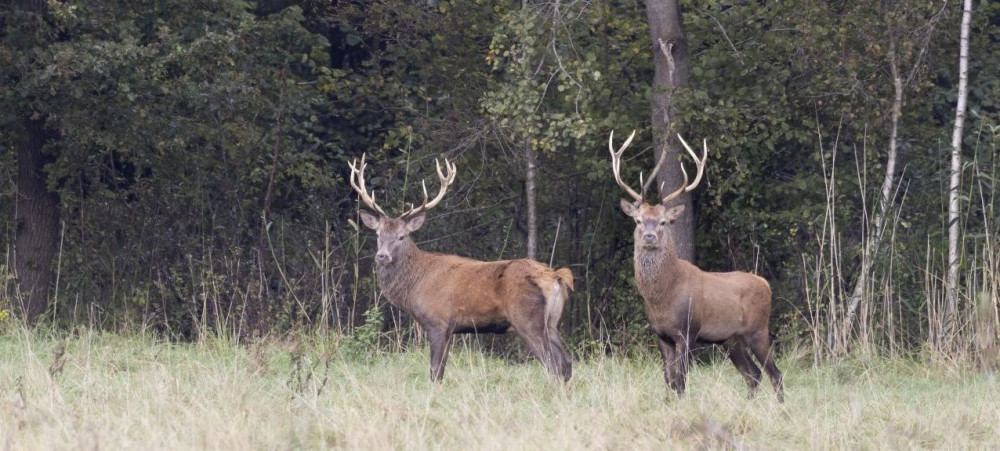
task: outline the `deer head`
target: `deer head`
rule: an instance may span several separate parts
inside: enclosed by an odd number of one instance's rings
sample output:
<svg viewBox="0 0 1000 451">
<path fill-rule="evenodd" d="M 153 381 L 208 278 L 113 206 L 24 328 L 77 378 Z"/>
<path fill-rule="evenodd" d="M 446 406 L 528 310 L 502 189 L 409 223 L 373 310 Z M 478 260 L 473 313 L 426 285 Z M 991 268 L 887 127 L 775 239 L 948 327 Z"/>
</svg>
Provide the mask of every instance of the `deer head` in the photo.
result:
<svg viewBox="0 0 1000 451">
<path fill-rule="evenodd" d="M 378 215 L 362 210 L 360 214 L 363 224 L 377 233 L 377 252 L 375 258 L 376 263 L 381 266 L 390 265 L 399 260 L 399 256 L 416 247 L 409 235 L 420 228 L 424 222 L 426 211 L 436 206 L 443 198 L 448 188 L 454 181 L 456 174 L 456 166 L 445 159 L 445 168 L 443 172 L 439 161 L 435 160 L 436 167 L 441 186 L 435 198 L 429 201 L 426 183 L 422 180 L 423 194 L 423 203 L 395 218 L 388 216 L 375 201 L 374 189 L 369 194 L 365 185 L 364 172 L 366 165 L 364 153 L 359 164 L 355 161 L 349 164 L 351 171 L 350 184 L 359 195 L 362 202 Z"/>
<path fill-rule="evenodd" d="M 684 205 L 667 207 L 668 203 L 676 199 L 684 193 L 692 190 L 698 186 L 703 175 L 708 152 L 707 140 L 704 141 L 704 153 L 701 160 L 678 133 L 678 137 L 685 148 L 695 161 L 697 166 L 697 174 L 695 180 L 689 184 L 688 174 L 681 163 L 681 168 L 685 181 L 679 189 L 662 198 L 659 204 L 655 205 L 645 202 L 643 197 L 666 159 L 666 151 L 662 154 L 649 180 L 643 183 L 640 175 L 641 192 L 636 192 L 623 181 L 620 174 L 622 154 L 634 138 L 635 130 L 616 152 L 613 146 L 613 130 L 609 138 L 609 148 L 612 158 L 612 169 L 617 183 L 633 200 L 621 199 L 621 209 L 636 221 L 634 236 L 636 244 L 649 249 L 661 248 L 672 241 L 669 228 L 680 216 L 684 209 Z"/>
</svg>

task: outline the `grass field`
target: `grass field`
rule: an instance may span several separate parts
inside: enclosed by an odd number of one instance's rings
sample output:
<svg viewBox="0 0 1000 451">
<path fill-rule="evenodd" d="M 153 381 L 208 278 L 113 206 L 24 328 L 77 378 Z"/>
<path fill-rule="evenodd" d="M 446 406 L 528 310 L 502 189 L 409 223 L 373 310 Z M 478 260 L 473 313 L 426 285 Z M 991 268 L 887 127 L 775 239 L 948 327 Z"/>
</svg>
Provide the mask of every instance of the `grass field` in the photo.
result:
<svg viewBox="0 0 1000 451">
<path fill-rule="evenodd" d="M 575 362 L 573 382 L 566 387 L 546 375 L 538 362 L 515 363 L 487 356 L 460 343 L 454 347 L 443 384 L 430 383 L 426 351 L 370 354 L 344 351 L 332 342 L 276 340 L 243 347 L 221 339 L 194 344 L 177 344 L 152 339 L 84 332 L 68 338 L 45 337 L 42 333 L 14 332 L 0 337 L 0 445 L 5 449 L 190 449 L 333 448 L 618 449 L 711 448 L 1000 448 L 1000 390 L 996 379 L 952 365 L 920 363 L 902 359 L 857 359 L 815 368 L 805 354 L 787 353 L 778 363 L 785 372 L 786 404 L 778 404 L 768 383 L 754 400 L 746 400 L 743 381 L 727 361 L 697 364 L 689 376 L 689 393 L 681 401 L 667 393 L 655 356 L 588 358 Z"/>
</svg>

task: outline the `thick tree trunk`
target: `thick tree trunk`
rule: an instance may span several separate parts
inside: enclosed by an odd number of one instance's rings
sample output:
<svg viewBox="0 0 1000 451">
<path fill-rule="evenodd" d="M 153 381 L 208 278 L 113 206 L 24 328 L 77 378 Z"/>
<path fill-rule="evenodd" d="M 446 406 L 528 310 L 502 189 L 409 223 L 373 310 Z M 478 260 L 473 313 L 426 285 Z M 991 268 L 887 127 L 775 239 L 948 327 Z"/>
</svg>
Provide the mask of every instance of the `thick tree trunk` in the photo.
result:
<svg viewBox="0 0 1000 451">
<path fill-rule="evenodd" d="M 52 263 L 57 249 L 59 214 L 57 196 L 48 190 L 44 168 L 47 161 L 42 152 L 47 136 L 43 118 L 36 114 L 25 120 L 25 133 L 17 149 L 18 174 L 17 179 L 17 196 L 15 206 L 15 217 L 17 225 L 14 247 L 14 256 L 20 314 L 28 325 L 47 308 L 50 285 L 53 277 Z"/>
<path fill-rule="evenodd" d="M 676 137 L 677 129 L 674 120 L 675 114 L 672 97 L 677 88 L 686 86 L 688 75 L 688 56 L 687 41 L 682 29 L 681 14 L 676 0 L 648 0 L 646 7 L 655 66 L 652 105 L 652 123 L 655 144 L 654 163 L 659 160 L 662 151 L 667 153 L 666 162 L 658 173 L 649 176 L 656 178 L 660 198 L 680 187 L 684 180 L 679 164 L 681 155 Z M 682 258 L 693 262 L 694 255 L 694 224 L 691 194 L 686 193 L 673 203 L 685 205 L 684 212 L 673 225 L 671 230 L 678 254 Z"/>
<path fill-rule="evenodd" d="M 951 340 L 955 327 L 958 302 L 958 266 L 960 254 L 959 243 L 960 237 L 959 216 L 960 212 L 959 203 L 959 191 L 961 184 L 961 146 L 966 109 L 968 89 L 968 74 L 969 42 L 972 0 L 964 0 L 960 39 L 959 74 L 959 82 L 955 121 L 952 140 L 948 214 L 948 267 L 946 285 L 946 302 L 944 314 L 945 326 L 945 340 Z"/>
<path fill-rule="evenodd" d="M 29 116 L 25 118 L 23 133 L 17 145 L 17 194 L 15 204 L 15 220 L 16 226 L 13 253 L 17 310 L 25 322 L 30 325 L 46 308 L 53 275 L 52 262 L 58 246 L 58 225 L 59 221 L 58 196 L 48 190 L 44 168 L 49 159 L 42 153 L 49 135 L 45 125 L 44 112 L 25 111 Z M 10 3 L 10 10 L 32 14 L 43 14 L 48 6 L 46 0 L 15 0 Z M 18 42 L 19 51 L 29 52 L 36 43 L 31 39 L 25 39 Z M 35 31 L 31 29 L 21 29 L 15 32 L 27 35 Z M 10 24 L 18 27 L 22 24 Z"/>
</svg>

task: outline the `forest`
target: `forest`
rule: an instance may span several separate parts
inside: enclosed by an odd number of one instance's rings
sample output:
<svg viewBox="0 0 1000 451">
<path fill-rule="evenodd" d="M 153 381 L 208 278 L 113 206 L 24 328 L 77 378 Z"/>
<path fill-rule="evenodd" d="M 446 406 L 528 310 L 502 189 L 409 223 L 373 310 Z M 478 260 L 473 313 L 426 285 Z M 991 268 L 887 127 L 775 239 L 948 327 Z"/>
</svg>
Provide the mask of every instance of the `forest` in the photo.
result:
<svg viewBox="0 0 1000 451">
<path fill-rule="evenodd" d="M 560 326 L 575 355 L 627 353 L 632 347 L 654 347 L 632 273 L 633 222 L 622 211 L 606 142 L 613 131 L 616 148 L 633 129 L 637 134 L 623 160 L 623 180 L 656 179 L 662 194 L 681 184 L 680 160 L 690 173 L 695 165 L 672 137 L 676 133 L 709 149 L 703 182 L 682 200 L 688 207 L 677 236 L 680 253 L 706 271 L 748 271 L 768 280 L 773 291 L 772 334 L 778 347 L 805 346 L 818 363 L 861 349 L 897 355 L 936 353 L 995 366 L 1000 276 L 995 180 L 1000 162 L 1000 2 L 977 1 L 971 13 L 965 110 L 959 110 L 961 1 L 680 1 L 671 20 L 658 2 L 631 1 L 171 0 L 98 2 L 13 0 L 0 7 L 0 250 L 0 322 L 63 330 L 140 331 L 180 342 L 209 336 L 257 337 L 303 330 L 345 336 L 385 349 L 421 340 L 409 316 L 388 304 L 374 278 L 375 234 L 360 225 L 358 196 L 348 183 L 350 162 L 366 156 L 370 187 L 391 216 L 420 201 L 422 179 L 436 191 L 435 159 L 446 158 L 457 166 L 457 180 L 414 237 L 421 249 L 489 261 L 525 257 L 572 270 L 576 284 Z M 661 152 L 671 162 L 649 175 Z"/>
<path fill-rule="evenodd" d="M 8 0 L 0 4 L 0 441 L 10 449 L 1000 449 L 1000 255 L 996 181 L 1000 171 L 1000 2 L 993 0 L 258 0 Z M 672 269 L 650 272 L 650 249 L 665 249 Z M 488 306 L 508 301 L 503 319 Z"/>
</svg>

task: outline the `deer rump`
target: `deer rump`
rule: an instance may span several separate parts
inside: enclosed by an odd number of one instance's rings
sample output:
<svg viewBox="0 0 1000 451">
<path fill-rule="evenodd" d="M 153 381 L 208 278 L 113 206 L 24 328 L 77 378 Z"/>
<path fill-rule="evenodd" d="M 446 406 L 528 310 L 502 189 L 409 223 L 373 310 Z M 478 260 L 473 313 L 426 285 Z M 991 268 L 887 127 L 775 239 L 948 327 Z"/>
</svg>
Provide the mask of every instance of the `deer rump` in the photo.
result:
<svg viewBox="0 0 1000 451">
<path fill-rule="evenodd" d="M 408 293 L 394 293 L 391 288 L 386 291 L 390 302 L 409 312 L 426 331 L 431 341 L 432 354 L 442 354 L 431 360 L 440 360 L 435 376 L 442 376 L 450 336 L 455 333 L 505 333 L 510 327 L 524 340 L 530 352 L 552 372 L 568 380 L 571 376 L 571 363 L 569 355 L 558 334 L 558 326 L 564 306 L 573 287 L 573 279 L 570 270 L 566 268 L 555 270 L 535 261 L 524 259 L 493 262 L 483 262 L 459 256 L 425 253 L 411 267 L 413 271 L 424 273 L 402 278 L 390 273 L 392 268 L 379 268 L 379 281 L 409 279 L 414 282 Z"/>
</svg>

